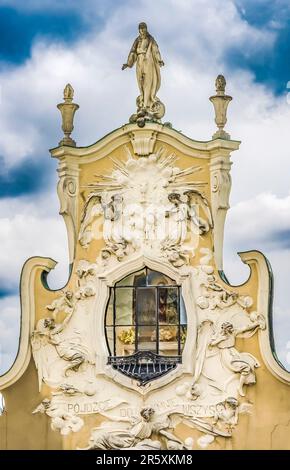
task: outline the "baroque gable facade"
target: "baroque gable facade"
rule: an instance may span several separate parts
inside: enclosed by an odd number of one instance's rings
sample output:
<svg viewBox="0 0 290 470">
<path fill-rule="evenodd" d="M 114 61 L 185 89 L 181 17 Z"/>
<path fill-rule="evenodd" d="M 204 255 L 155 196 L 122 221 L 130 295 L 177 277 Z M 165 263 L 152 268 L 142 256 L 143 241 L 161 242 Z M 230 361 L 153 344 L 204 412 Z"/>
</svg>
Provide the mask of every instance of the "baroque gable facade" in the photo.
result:
<svg viewBox="0 0 290 470">
<path fill-rule="evenodd" d="M 147 122 L 142 128 L 136 123 L 126 124 L 89 147 L 76 147 L 65 139 L 50 153 L 58 162 L 60 211 L 67 228 L 71 270 L 68 282 L 62 290 L 52 291 L 47 286 L 46 277 L 56 264 L 51 258 L 31 257 L 24 265 L 21 277 L 21 334 L 18 355 L 12 367 L 0 380 L 0 388 L 5 399 L 6 411 L 0 419 L 1 448 L 126 449 L 270 449 L 289 448 L 286 437 L 289 430 L 289 391 L 290 375 L 277 360 L 273 348 L 272 313 L 272 273 L 267 259 L 258 251 L 239 253 L 241 261 L 250 267 L 249 279 L 241 286 L 230 286 L 223 271 L 223 236 L 231 186 L 231 155 L 241 144 L 220 133 L 208 142 L 195 141 L 159 122 Z M 23 431 L 16 432 L 19 419 L 23 420 Z"/>
</svg>

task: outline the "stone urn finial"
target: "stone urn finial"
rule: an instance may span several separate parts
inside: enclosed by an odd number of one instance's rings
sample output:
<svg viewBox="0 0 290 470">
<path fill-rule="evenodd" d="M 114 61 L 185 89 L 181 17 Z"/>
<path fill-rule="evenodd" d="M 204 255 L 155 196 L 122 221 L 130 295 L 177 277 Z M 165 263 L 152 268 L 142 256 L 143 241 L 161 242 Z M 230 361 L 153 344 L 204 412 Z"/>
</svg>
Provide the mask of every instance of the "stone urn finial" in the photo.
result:
<svg viewBox="0 0 290 470">
<path fill-rule="evenodd" d="M 64 133 L 64 137 L 59 143 L 59 145 L 76 146 L 76 143 L 70 136 L 74 128 L 73 124 L 74 116 L 75 112 L 79 109 L 79 105 L 72 102 L 74 94 L 74 90 L 70 84 L 67 84 L 64 90 L 64 103 L 57 104 L 57 108 L 60 110 L 62 117 L 62 129 Z"/>
<path fill-rule="evenodd" d="M 215 82 L 216 91 L 216 95 L 209 97 L 210 101 L 213 103 L 215 112 L 215 121 L 218 128 L 218 132 L 217 130 L 212 137 L 213 139 L 220 138 L 228 140 L 230 139 L 230 135 L 224 131 L 224 127 L 227 121 L 227 108 L 229 103 L 232 99 L 232 97 L 225 94 L 226 82 L 224 75 L 218 75 Z"/>
</svg>

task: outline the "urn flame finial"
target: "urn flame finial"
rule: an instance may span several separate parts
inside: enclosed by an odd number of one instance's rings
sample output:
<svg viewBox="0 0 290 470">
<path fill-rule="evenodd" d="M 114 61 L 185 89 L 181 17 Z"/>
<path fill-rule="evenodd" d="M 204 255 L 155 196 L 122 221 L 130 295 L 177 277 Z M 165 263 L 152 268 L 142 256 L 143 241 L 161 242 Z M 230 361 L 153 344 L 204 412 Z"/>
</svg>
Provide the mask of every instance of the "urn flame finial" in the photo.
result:
<svg viewBox="0 0 290 470">
<path fill-rule="evenodd" d="M 63 95 L 64 93 L 64 100 L 67 104 L 68 103 L 72 102 L 74 94 L 74 90 L 70 83 L 69 83 L 65 86 L 64 90 Z"/>
<path fill-rule="evenodd" d="M 74 89 L 69 83 L 65 86 L 63 94 L 64 98 L 64 103 L 57 104 L 57 108 L 60 110 L 62 117 L 62 129 L 64 133 L 64 137 L 59 143 L 60 147 L 61 145 L 72 146 L 76 146 L 76 142 L 72 139 L 70 135 L 74 128 L 73 122 L 75 113 L 79 108 L 79 104 L 73 103 Z"/>
<path fill-rule="evenodd" d="M 215 82 L 216 91 L 216 95 L 209 97 L 210 101 L 213 103 L 215 112 L 215 121 L 218 128 L 218 131 L 215 132 L 212 137 L 213 139 L 220 138 L 228 140 L 230 139 L 230 135 L 223 129 L 227 121 L 227 111 L 228 105 L 232 98 L 231 96 L 225 94 L 226 82 L 224 75 L 218 75 Z"/>
</svg>

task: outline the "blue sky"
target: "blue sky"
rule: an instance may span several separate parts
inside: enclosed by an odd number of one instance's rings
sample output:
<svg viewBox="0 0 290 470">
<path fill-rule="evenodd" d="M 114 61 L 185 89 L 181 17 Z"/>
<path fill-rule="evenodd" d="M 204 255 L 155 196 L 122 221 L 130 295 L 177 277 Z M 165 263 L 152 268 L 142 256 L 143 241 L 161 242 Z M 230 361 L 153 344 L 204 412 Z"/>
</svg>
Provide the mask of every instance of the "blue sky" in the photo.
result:
<svg viewBox="0 0 290 470">
<path fill-rule="evenodd" d="M 225 73 L 228 84 L 228 91 L 233 97 L 228 116 L 228 129 L 233 138 L 242 140 L 241 150 L 233 155 L 233 186 L 231 200 L 232 208 L 227 218 L 225 244 L 225 272 L 233 283 L 244 281 L 248 270 L 240 262 L 235 252 L 252 249 L 264 251 L 272 264 L 275 277 L 275 335 L 277 352 L 285 365 L 290 342 L 290 309 L 287 294 L 290 277 L 290 196 L 289 188 L 290 158 L 287 146 L 290 122 L 290 105 L 287 101 L 287 83 L 290 79 L 290 3 L 285 0 L 142 0 L 138 1 L 88 0 L 41 0 L 0 0 L 0 243 L 4 248 L 0 258 L 0 372 L 9 367 L 17 349 L 19 311 L 18 286 L 21 267 L 26 258 L 34 255 L 51 256 L 60 263 L 49 279 L 51 286 L 57 288 L 65 284 L 67 272 L 67 242 L 64 224 L 58 214 L 56 162 L 50 159 L 48 149 L 56 146 L 61 137 L 60 120 L 56 105 L 61 99 L 64 85 L 70 81 L 75 89 L 75 99 L 81 106 L 76 116 L 74 137 L 80 145 L 88 145 L 127 121 L 133 111 L 137 91 L 134 73 L 119 69 L 126 58 L 140 21 L 146 21 L 152 34 L 158 41 L 166 66 L 163 71 L 160 95 L 167 108 L 165 119 L 189 136 L 198 140 L 208 140 L 214 131 L 213 113 L 208 98 L 214 90 L 214 81 L 217 74 Z"/>
<path fill-rule="evenodd" d="M 285 87 L 290 75 L 290 63 L 287 59 L 290 54 L 290 4 L 286 1 L 278 1 L 256 0 L 252 1 L 246 0 L 237 0 L 236 4 L 243 19 L 250 24 L 260 29 L 263 29 L 273 33 L 275 37 L 274 47 L 259 51 L 259 54 L 244 54 L 243 50 L 235 48 L 231 50 L 228 55 L 229 64 L 235 67 L 248 68 L 255 74 L 256 81 L 263 83 L 270 87 L 277 93 L 285 93 Z"/>
<path fill-rule="evenodd" d="M 19 11 L 12 7 L 1 7 L 0 24 L 1 36 L 0 55 L 1 61 L 5 64 L 19 64 L 28 58 L 30 54 L 32 44 L 41 37 L 45 37 L 49 40 L 59 40 L 69 44 L 74 41 L 78 40 L 79 36 L 84 32 L 84 23 L 81 17 L 75 12 L 40 11 L 32 12 Z"/>
</svg>

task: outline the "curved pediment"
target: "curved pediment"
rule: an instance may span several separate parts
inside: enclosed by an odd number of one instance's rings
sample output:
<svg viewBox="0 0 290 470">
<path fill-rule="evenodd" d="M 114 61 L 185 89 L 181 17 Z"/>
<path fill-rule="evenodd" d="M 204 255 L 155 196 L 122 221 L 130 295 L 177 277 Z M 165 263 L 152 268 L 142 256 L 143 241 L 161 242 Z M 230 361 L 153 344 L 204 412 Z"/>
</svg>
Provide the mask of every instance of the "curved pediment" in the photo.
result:
<svg viewBox="0 0 290 470">
<path fill-rule="evenodd" d="M 146 128 L 141 129 L 135 124 L 127 124 L 111 132 L 93 144 L 83 147 L 72 147 L 63 145 L 50 150 L 52 157 L 62 159 L 68 158 L 75 162 L 80 158 L 79 163 L 83 164 L 104 158 L 113 151 L 122 146 L 127 144 L 131 144 L 135 155 L 142 156 L 147 156 L 154 151 L 155 142 L 163 143 L 171 146 L 185 155 L 192 157 L 209 158 L 211 154 L 218 152 L 229 153 L 239 148 L 240 141 L 228 140 L 217 138 L 213 140 L 205 141 L 198 141 L 190 138 L 178 131 L 172 128 L 162 124 L 152 123 L 147 123 Z"/>
</svg>

